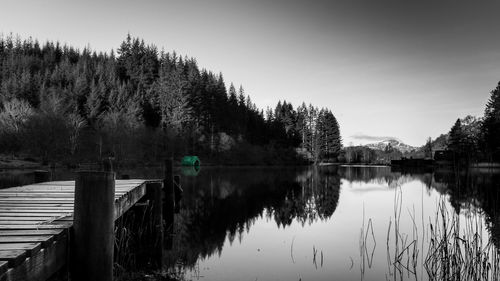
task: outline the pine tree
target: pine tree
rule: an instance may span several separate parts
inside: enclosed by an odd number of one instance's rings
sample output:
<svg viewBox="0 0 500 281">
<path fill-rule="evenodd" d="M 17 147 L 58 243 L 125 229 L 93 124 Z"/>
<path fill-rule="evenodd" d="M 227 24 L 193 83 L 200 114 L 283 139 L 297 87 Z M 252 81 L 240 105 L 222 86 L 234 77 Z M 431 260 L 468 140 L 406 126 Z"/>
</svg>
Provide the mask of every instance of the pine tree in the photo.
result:
<svg viewBox="0 0 500 281">
<path fill-rule="evenodd" d="M 491 95 L 486 106 L 482 128 L 484 135 L 484 141 L 486 145 L 486 149 L 492 160 L 500 161 L 500 81 L 497 86 L 491 93 Z"/>
<path fill-rule="evenodd" d="M 457 119 L 455 123 L 451 129 L 448 135 L 449 135 L 448 144 L 448 149 L 453 153 L 454 157 L 457 161 L 461 157 L 463 150 L 463 133 L 462 129 L 461 120 Z"/>
<path fill-rule="evenodd" d="M 432 139 L 429 137 L 424 147 L 424 153 L 426 158 L 432 158 L 433 156 L 433 148 Z"/>
<path fill-rule="evenodd" d="M 324 131 L 323 136 L 324 134 L 323 141 L 324 143 L 323 154 L 325 158 L 332 159 L 337 158 L 340 152 L 342 147 L 339 126 L 337 121 L 335 117 L 331 111 L 325 109 L 323 113 Z"/>
<path fill-rule="evenodd" d="M 241 109 L 245 108 L 245 96 L 244 91 L 242 86 L 240 85 L 238 92 L 238 105 L 240 108 Z"/>
<path fill-rule="evenodd" d="M 235 109 L 237 106 L 238 105 L 237 96 L 236 90 L 233 83 L 231 83 L 229 89 L 229 94 L 228 101 L 230 106 Z"/>
<path fill-rule="evenodd" d="M 191 119 L 191 109 L 189 105 L 187 94 L 185 92 L 185 87 L 186 83 L 182 81 L 181 76 L 179 71 L 167 72 L 161 72 L 159 81 L 156 86 L 157 99 L 157 104 L 160 109 L 161 115 L 161 124 L 164 129 L 171 130 L 176 134 L 181 133 L 183 128 Z"/>
<path fill-rule="evenodd" d="M 297 108 L 296 130 L 300 136 L 301 141 L 300 145 L 302 149 L 305 149 L 306 145 L 307 135 L 309 134 L 308 131 L 307 123 L 308 109 L 304 102 L 302 105 Z"/>
</svg>

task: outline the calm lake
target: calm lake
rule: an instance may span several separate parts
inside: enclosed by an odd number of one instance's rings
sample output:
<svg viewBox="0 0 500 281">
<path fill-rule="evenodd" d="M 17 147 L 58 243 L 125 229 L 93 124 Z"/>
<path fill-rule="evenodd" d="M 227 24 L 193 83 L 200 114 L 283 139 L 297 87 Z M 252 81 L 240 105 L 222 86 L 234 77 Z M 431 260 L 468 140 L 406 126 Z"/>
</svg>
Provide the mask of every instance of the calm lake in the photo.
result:
<svg viewBox="0 0 500 281">
<path fill-rule="evenodd" d="M 200 171 L 188 170 L 177 170 L 184 190 L 175 218 L 172 239 L 167 242 L 163 264 L 165 270 L 175 273 L 182 280 L 411 280 L 438 280 L 452 276 L 483 275 L 480 279 L 493 280 L 498 277 L 498 265 L 497 246 L 500 240 L 500 175 L 498 171 L 480 170 L 458 173 L 446 170 L 414 171 L 395 171 L 388 167 L 323 166 L 319 167 L 221 168 L 203 167 Z M 22 172 L 0 173 L 0 187 L 30 183 L 30 177 Z M 162 173 L 161 169 L 122 171 L 132 177 L 159 178 Z M 67 179 L 73 177 L 70 172 L 55 173 L 56 179 Z"/>
</svg>

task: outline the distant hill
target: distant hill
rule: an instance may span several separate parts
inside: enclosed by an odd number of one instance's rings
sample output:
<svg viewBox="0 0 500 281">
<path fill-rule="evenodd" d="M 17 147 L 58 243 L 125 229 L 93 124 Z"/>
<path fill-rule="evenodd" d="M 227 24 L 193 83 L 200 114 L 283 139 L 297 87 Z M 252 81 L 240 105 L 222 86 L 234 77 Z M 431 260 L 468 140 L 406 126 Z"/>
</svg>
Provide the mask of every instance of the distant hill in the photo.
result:
<svg viewBox="0 0 500 281">
<path fill-rule="evenodd" d="M 367 147 L 371 149 L 378 150 L 384 150 L 390 145 L 392 148 L 397 150 L 403 153 L 408 153 L 417 150 L 418 148 L 408 145 L 396 139 L 389 139 L 382 141 L 365 145 Z"/>
</svg>

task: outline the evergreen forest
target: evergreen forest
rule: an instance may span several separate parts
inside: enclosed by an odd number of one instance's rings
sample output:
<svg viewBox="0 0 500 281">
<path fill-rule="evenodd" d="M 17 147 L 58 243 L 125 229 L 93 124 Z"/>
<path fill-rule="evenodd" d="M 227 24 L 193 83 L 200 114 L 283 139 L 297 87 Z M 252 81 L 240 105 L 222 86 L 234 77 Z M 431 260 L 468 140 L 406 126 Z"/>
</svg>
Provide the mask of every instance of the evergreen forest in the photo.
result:
<svg viewBox="0 0 500 281">
<path fill-rule="evenodd" d="M 98 162 L 111 156 L 117 163 L 157 163 L 167 157 L 179 158 L 185 155 L 197 155 L 209 163 L 232 164 L 291 164 L 327 161 L 337 161 L 342 145 L 338 122 L 331 110 L 304 103 L 297 107 L 283 100 L 274 107 L 259 109 L 243 88 L 226 82 L 221 74 L 200 67 L 195 59 L 172 52 L 159 51 L 157 47 L 128 35 L 116 50 L 108 53 L 97 52 L 87 48 L 81 50 L 55 42 L 41 43 L 31 38 L 24 39 L 12 34 L 0 37 L 0 154 L 33 158 L 46 163 L 63 163 L 69 165 L 85 162 Z"/>
</svg>

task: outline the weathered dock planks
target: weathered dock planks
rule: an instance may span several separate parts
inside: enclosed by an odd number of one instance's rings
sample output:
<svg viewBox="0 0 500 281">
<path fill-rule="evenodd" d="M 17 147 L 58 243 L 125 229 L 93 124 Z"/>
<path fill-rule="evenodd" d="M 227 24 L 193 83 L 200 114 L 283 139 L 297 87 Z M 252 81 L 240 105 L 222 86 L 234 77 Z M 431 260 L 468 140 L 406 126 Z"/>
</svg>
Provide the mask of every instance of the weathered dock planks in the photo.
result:
<svg viewBox="0 0 500 281">
<path fill-rule="evenodd" d="M 47 182 L 4 189 L 0 190 L 0 281 L 23 280 L 45 280 L 68 262 L 69 231 L 73 223 L 73 217 L 75 190 L 75 181 L 59 181 L 57 182 Z M 114 219 L 116 220 L 145 195 L 147 180 L 115 180 L 114 209 Z"/>
</svg>

